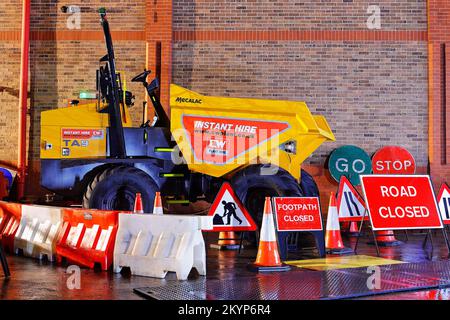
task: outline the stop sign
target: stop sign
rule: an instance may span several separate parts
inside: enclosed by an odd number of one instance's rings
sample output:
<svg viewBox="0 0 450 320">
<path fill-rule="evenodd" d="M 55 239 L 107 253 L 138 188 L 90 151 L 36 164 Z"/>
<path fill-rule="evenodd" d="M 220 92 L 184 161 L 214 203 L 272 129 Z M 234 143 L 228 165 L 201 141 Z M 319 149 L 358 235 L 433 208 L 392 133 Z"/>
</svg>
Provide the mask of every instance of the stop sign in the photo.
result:
<svg viewBox="0 0 450 320">
<path fill-rule="evenodd" d="M 402 147 L 396 146 L 387 146 L 380 149 L 373 155 L 372 160 L 372 166 L 374 174 L 414 174 L 416 169 L 415 161 L 413 157 L 409 151 Z"/>
</svg>

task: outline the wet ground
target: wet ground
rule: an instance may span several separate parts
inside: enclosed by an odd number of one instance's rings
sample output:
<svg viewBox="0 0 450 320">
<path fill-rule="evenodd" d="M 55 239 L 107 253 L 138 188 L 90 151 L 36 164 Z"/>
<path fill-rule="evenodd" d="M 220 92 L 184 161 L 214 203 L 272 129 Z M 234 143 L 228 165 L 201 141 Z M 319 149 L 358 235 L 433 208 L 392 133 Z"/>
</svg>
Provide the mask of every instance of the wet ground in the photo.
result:
<svg viewBox="0 0 450 320">
<path fill-rule="evenodd" d="M 169 274 L 165 280 L 120 274 L 115 274 L 111 271 L 107 272 L 96 271 L 82 268 L 80 281 L 81 289 L 70 290 L 66 282 L 71 281 L 70 274 L 66 274 L 67 266 L 58 266 L 49 262 L 42 262 L 28 258 L 8 255 L 8 260 L 12 275 L 10 279 L 5 279 L 0 275 L 0 299 L 79 299 L 102 300 L 120 299 L 125 300 L 142 298 L 133 292 L 133 288 L 153 286 L 162 286 L 175 279 L 175 274 Z M 257 249 L 247 247 L 240 254 L 235 251 L 219 251 L 215 249 L 207 249 L 207 280 L 218 279 L 225 279 L 239 281 L 239 277 L 258 276 L 246 269 L 247 264 L 254 261 Z M 381 257 L 408 262 L 425 262 L 430 260 L 431 249 L 430 245 L 424 250 L 422 246 L 425 235 L 418 233 L 414 234 L 410 233 L 408 239 L 402 246 L 381 248 Z M 429 300 L 450 299 L 450 289 L 441 289 L 439 290 L 428 290 L 373 296 L 360 299 L 389 299 L 394 300 L 403 299 L 424 299 Z M 434 247 L 432 260 L 448 260 L 448 251 L 442 239 L 442 233 L 436 232 L 434 236 Z M 367 244 L 369 237 L 362 237 L 358 246 L 358 253 L 371 256 L 376 256 L 375 246 Z M 290 253 L 289 260 L 315 257 L 313 251 L 303 251 L 299 253 Z M 216 233 L 207 234 L 207 243 L 215 242 Z M 346 245 L 354 246 L 356 238 L 345 238 Z M 400 240 L 406 240 L 404 233 L 398 233 L 396 237 Z M 193 272 L 189 279 L 195 279 L 199 276 Z M 293 272 L 305 272 L 296 268 Z"/>
</svg>

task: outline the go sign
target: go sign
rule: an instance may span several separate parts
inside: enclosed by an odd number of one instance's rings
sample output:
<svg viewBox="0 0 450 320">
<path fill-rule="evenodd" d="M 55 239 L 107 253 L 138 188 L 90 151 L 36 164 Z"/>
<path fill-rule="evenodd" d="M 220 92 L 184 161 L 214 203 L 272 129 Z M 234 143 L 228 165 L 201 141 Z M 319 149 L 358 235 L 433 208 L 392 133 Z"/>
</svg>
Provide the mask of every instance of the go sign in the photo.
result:
<svg viewBox="0 0 450 320">
<path fill-rule="evenodd" d="M 346 145 L 336 149 L 331 153 L 328 164 L 329 170 L 332 177 L 339 183 L 341 176 L 347 177 L 353 185 L 360 185 L 360 180 L 359 176 L 362 174 L 370 174 L 372 171 L 372 163 L 368 154 L 361 148 L 351 145 Z"/>
</svg>

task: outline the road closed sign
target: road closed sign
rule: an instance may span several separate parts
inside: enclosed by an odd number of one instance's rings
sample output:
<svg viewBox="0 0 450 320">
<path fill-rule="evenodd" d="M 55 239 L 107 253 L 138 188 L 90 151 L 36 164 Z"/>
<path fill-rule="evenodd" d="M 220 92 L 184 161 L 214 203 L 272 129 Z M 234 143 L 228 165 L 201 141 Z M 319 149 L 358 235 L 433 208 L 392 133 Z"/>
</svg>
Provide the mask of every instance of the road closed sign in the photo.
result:
<svg viewBox="0 0 450 320">
<path fill-rule="evenodd" d="M 418 229 L 439 229 L 443 227 L 437 203 L 429 176 L 423 175 L 363 175 L 361 179 L 367 207 L 373 230 Z"/>
<path fill-rule="evenodd" d="M 380 149 L 373 155 L 372 160 L 373 174 L 415 174 L 416 166 L 414 158 L 409 151 L 404 148 L 397 146 L 387 146 Z"/>
<path fill-rule="evenodd" d="M 277 227 L 277 231 L 323 231 L 319 199 L 316 197 L 274 197 L 273 201 Z"/>
</svg>

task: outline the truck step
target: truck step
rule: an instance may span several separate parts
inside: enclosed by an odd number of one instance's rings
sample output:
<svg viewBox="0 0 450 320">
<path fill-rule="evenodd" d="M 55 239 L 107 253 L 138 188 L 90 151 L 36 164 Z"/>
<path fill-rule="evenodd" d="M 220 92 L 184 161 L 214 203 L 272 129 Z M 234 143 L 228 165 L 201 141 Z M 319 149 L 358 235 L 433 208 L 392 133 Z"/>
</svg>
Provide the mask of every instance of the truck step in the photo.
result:
<svg viewBox="0 0 450 320">
<path fill-rule="evenodd" d="M 190 204 L 190 201 L 188 200 L 167 200 L 166 203 L 169 204 Z"/>
<path fill-rule="evenodd" d="M 174 151 L 174 148 L 166 147 L 155 147 L 154 150 L 156 152 L 168 152 L 170 153 Z"/>
<path fill-rule="evenodd" d="M 185 174 L 183 173 L 160 173 L 160 177 L 167 178 L 181 178 L 185 177 Z"/>
</svg>

